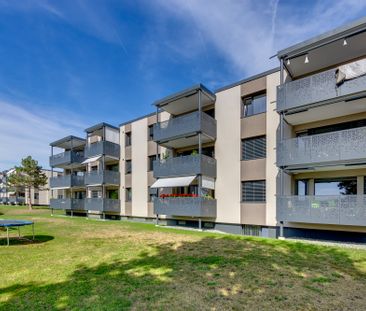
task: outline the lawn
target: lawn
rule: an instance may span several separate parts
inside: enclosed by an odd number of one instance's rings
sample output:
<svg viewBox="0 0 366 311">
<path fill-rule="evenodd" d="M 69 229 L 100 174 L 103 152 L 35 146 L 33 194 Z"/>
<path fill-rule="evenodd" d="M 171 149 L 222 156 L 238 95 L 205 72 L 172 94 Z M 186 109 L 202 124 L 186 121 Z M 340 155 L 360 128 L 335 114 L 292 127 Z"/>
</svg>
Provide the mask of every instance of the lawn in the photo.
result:
<svg viewBox="0 0 366 311">
<path fill-rule="evenodd" d="M 366 251 L 339 247 L 329 247 L 284 241 L 195 232 L 156 227 L 153 225 L 119 221 L 101 221 L 55 216 L 51 217 L 48 210 L 36 209 L 30 212 L 25 208 L 0 206 L 0 218 L 33 219 L 36 224 L 36 243 L 13 241 L 9 247 L 5 246 L 4 233 L 0 231 L 0 310 L 121 310 L 125 309 L 142 310 L 291 310 L 366 310 Z M 29 236 L 32 228 L 24 228 L 22 232 Z"/>
</svg>

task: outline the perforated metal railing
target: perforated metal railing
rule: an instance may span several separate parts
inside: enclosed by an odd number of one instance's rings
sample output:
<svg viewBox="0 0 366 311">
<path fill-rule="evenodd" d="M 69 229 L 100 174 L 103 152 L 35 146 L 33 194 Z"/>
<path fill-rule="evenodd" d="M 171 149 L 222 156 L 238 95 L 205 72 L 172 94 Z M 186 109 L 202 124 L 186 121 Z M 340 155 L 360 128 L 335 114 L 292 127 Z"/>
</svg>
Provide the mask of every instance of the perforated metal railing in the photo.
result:
<svg viewBox="0 0 366 311">
<path fill-rule="evenodd" d="M 187 155 L 189 156 L 184 156 L 165 159 L 159 160 L 155 160 L 153 164 L 155 178 L 164 177 L 185 176 L 201 174 L 207 176 L 215 178 L 216 176 L 216 161 L 214 158 L 203 155 Z"/>
<path fill-rule="evenodd" d="M 291 81 L 277 87 L 277 111 L 282 111 L 301 107 L 325 101 L 334 100 L 341 97 L 344 97 L 366 91 L 366 76 L 362 76 L 345 82 L 338 87 L 336 83 L 336 69 L 332 69 L 325 71 L 302 78 L 297 80 Z"/>
<path fill-rule="evenodd" d="M 366 195 L 341 195 L 337 196 L 277 196 L 277 217 L 278 221 L 309 223 L 343 225 L 366 226 Z"/>
<path fill-rule="evenodd" d="M 176 117 L 160 123 L 154 125 L 153 134 L 154 141 L 158 142 L 160 141 L 164 141 L 178 137 L 201 131 L 206 134 L 213 138 L 216 138 L 216 120 L 205 113 L 202 113 L 201 120 L 199 117 L 199 112 L 197 111 L 185 115 Z"/>
<path fill-rule="evenodd" d="M 362 127 L 352 129 L 302 137 L 299 137 L 278 142 L 277 153 L 277 166 L 303 165 L 313 165 L 319 163 L 323 163 L 337 161 L 349 162 L 353 160 L 366 160 L 366 127 Z"/>
</svg>

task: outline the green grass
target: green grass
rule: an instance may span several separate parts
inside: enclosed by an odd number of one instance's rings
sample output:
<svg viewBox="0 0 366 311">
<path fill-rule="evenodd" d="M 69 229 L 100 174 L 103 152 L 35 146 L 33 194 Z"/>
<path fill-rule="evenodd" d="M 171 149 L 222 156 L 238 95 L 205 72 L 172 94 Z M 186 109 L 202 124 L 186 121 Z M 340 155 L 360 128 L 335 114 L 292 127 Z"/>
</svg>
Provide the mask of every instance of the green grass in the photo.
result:
<svg viewBox="0 0 366 311">
<path fill-rule="evenodd" d="M 366 251 L 274 240 L 159 228 L 152 225 L 128 222 L 88 220 L 84 218 L 51 217 L 48 210 L 36 209 L 30 212 L 25 208 L 0 206 L 0 218 L 34 219 L 36 226 L 36 243 L 13 240 L 9 247 L 5 246 L 4 232 L 0 232 L 0 310 L 121 310 L 125 309 L 142 310 L 229 310 L 364 310 L 366 303 Z M 23 228 L 22 233 L 29 236 L 32 228 Z"/>
</svg>

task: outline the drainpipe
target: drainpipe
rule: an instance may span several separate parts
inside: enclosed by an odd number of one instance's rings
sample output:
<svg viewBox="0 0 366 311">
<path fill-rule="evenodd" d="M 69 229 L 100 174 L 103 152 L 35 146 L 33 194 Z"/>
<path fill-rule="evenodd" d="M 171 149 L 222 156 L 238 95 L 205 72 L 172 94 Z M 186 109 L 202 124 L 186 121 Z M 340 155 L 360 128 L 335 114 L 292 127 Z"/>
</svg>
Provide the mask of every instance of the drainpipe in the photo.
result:
<svg viewBox="0 0 366 311">
<path fill-rule="evenodd" d="M 53 190 L 54 189 L 50 188 L 50 199 L 53 199 Z M 55 177 L 53 175 L 53 166 L 51 166 L 51 178 Z M 53 157 L 53 146 L 51 146 L 51 160 Z M 51 216 L 53 216 L 53 209 L 51 206 Z"/>
</svg>

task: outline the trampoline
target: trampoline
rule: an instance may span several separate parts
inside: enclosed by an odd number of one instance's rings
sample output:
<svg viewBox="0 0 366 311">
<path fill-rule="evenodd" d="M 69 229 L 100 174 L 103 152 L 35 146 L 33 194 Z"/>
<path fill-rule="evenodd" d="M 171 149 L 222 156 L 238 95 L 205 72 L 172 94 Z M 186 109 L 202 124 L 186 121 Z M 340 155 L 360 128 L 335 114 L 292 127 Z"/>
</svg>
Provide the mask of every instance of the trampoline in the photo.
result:
<svg viewBox="0 0 366 311">
<path fill-rule="evenodd" d="M 12 229 L 14 229 L 18 231 L 18 236 L 19 240 L 21 238 L 20 233 L 20 227 L 31 225 L 32 227 L 32 231 L 33 239 L 34 241 L 34 222 L 25 220 L 8 220 L 0 219 L 0 228 L 6 229 L 7 235 L 7 244 L 9 247 L 9 231 Z"/>
</svg>

